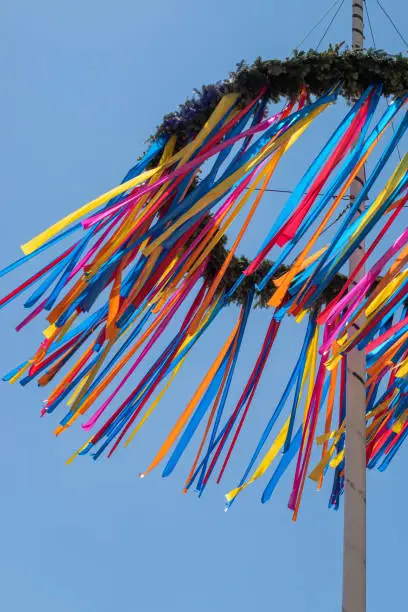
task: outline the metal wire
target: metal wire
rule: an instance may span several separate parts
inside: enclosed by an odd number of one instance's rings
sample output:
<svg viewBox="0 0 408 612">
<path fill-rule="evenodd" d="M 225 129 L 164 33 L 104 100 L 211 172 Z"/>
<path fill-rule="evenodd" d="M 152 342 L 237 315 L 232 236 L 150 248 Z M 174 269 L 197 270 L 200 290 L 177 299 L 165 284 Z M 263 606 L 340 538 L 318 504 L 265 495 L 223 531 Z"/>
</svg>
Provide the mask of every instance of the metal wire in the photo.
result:
<svg viewBox="0 0 408 612">
<path fill-rule="evenodd" d="M 281 189 L 267 188 L 263 191 L 268 192 L 278 193 L 285 194 L 292 194 L 294 190 L 286 189 Z M 253 188 L 249 186 L 250 187 L 246 187 L 246 189 L 255 191 L 259 191 L 262 189 L 258 187 L 257 188 Z M 344 196 L 340 199 L 345 200 L 350 200 L 350 196 Z M 323 193 L 319 193 L 317 197 L 323 197 L 327 194 Z M 305 191 L 303 195 L 305 195 L 309 192 Z M 332 197 L 334 199 L 338 196 L 334 195 Z"/>
<path fill-rule="evenodd" d="M 345 0 L 341 0 L 343 1 L 341 3 L 334 15 L 327 27 L 320 40 L 316 48 L 317 51 L 329 31 L 340 11 L 344 4 Z"/>
<path fill-rule="evenodd" d="M 353 202 L 349 202 L 332 222 L 321 232 L 321 236 L 325 233 L 335 225 L 346 213 L 350 208 Z"/>
<path fill-rule="evenodd" d="M 406 47 L 408 48 L 408 43 L 406 39 L 401 32 L 395 23 L 392 18 L 383 5 L 380 1 L 381 0 L 377 0 L 377 4 L 388 19 Z"/>
<path fill-rule="evenodd" d="M 326 12 L 319 20 L 310 30 L 305 36 L 302 40 L 295 48 L 295 50 L 298 50 L 301 46 L 318 27 L 323 23 L 326 18 L 331 12 L 336 5 L 341 1 L 339 0 L 335 0 L 331 6 Z"/>
<path fill-rule="evenodd" d="M 366 10 L 367 18 L 369 26 L 371 36 L 374 49 L 378 48 L 377 47 L 375 40 L 373 29 L 371 21 L 370 14 L 368 9 L 368 5 L 367 0 L 364 0 L 364 5 Z"/>
</svg>

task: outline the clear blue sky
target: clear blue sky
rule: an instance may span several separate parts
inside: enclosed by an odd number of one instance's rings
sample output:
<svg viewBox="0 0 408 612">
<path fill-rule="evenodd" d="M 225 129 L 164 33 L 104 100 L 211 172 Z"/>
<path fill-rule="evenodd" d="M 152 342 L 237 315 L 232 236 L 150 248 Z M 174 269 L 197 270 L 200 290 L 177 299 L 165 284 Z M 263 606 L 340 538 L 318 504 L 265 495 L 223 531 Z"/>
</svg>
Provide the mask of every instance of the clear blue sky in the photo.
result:
<svg viewBox="0 0 408 612">
<path fill-rule="evenodd" d="M 38 419 L 43 394 L 34 387 L 0 386 L 0 485 L 1 491 L 0 608 L 9 612 L 107 612 L 111 610 L 153 612 L 278 610 L 292 612 L 335 612 L 340 610 L 342 513 L 327 511 L 327 489 L 319 495 L 308 485 L 298 523 L 294 525 L 286 506 L 291 478 L 286 478 L 270 503 L 261 506 L 260 497 L 265 481 L 247 492 L 227 515 L 223 511 L 223 495 L 236 481 L 278 396 L 299 344 L 300 334 L 294 322 L 288 322 L 275 347 L 245 434 L 223 487 L 211 487 L 201 500 L 179 493 L 186 469 L 179 469 L 171 479 L 161 480 L 159 470 L 141 482 L 137 474 L 147 466 L 167 430 L 189 398 L 216 349 L 213 340 L 235 321 L 236 313 L 232 308 L 192 355 L 157 416 L 128 449 L 123 449 L 110 461 L 83 459 L 66 468 L 65 460 L 84 438 L 77 427 L 58 440 L 50 433 L 61 413 L 52 418 Z M 172 0 L 142 3 L 134 0 L 3 0 L 0 9 L 0 53 L 2 92 L 0 97 L 2 233 L 0 259 L 2 265 L 19 256 L 18 246 L 53 221 L 118 182 L 144 148 L 144 142 L 165 113 L 174 109 L 196 86 L 222 78 L 243 58 L 287 56 L 328 6 L 323 0 L 255 1 L 251 2 Z M 402 610 L 406 575 L 406 465 L 408 450 L 404 447 L 387 473 L 368 475 L 368 611 Z M 23 316 L 21 303 L 1 312 L 0 373 L 8 370 L 36 346 L 43 326 L 39 323 L 18 336 L 12 328 Z M 244 380 L 269 319 L 267 312 L 254 313 L 238 375 Z M 369 4 L 378 46 L 393 52 L 402 47 L 373 0 Z M 351 4 L 348 0 L 325 42 L 349 40 Z M 383 0 L 407 35 L 408 11 L 401 0 Z M 276 177 L 275 187 L 292 187 L 299 173 L 291 165 Z M 1 280 L 1 295 L 14 287 L 34 266 Z M 282 202 L 276 197 L 265 205 L 257 226 L 261 232 L 270 207 Z M 244 245 L 249 255 L 260 241 L 254 230 Z M 308 160 L 307 149 L 300 149 L 293 159 Z M 305 46 L 313 46 L 320 37 L 316 33 Z"/>
</svg>

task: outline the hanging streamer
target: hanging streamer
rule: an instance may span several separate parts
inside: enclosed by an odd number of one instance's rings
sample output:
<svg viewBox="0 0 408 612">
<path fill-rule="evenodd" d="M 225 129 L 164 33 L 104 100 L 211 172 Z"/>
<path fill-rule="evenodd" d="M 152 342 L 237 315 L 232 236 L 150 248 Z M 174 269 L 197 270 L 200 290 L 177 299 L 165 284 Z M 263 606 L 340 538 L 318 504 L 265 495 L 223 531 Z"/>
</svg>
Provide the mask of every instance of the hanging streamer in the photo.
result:
<svg viewBox="0 0 408 612">
<path fill-rule="evenodd" d="M 346 413 L 347 355 L 354 348 L 366 352 L 367 440 L 367 466 L 385 471 L 408 436 L 408 231 L 404 229 L 390 241 L 390 230 L 403 222 L 408 200 L 408 153 L 387 177 L 381 191 L 376 190 L 408 128 L 407 95 L 396 97 L 375 125 L 375 116 L 383 87 L 373 84 L 355 101 L 270 224 L 252 262 L 238 266 L 236 254 L 281 161 L 337 99 L 338 86 L 309 103 L 306 89 L 276 114 L 268 116 L 266 88 L 244 105 L 235 92 L 221 98 L 201 130 L 179 144 L 176 136 L 157 138 L 120 184 L 92 200 L 23 245 L 24 257 L 0 271 L 2 277 L 64 240 L 73 241 L 34 274 L 0 300 L 1 308 L 23 295 L 27 314 L 16 328 L 19 332 L 35 318 L 45 316 L 44 335 L 37 350 L 2 377 L 5 381 L 26 385 L 34 380 L 42 387 L 59 377 L 40 414 L 50 414 L 66 403 L 66 412 L 55 431 L 58 436 L 78 421 L 88 437 L 68 462 L 82 455 L 111 456 L 122 442 L 127 447 L 160 404 L 198 340 L 233 300 L 242 302 L 238 317 L 220 342 L 219 352 L 184 410 L 178 415 L 143 476 L 162 463 L 165 478 L 181 467 L 187 450 L 196 444 L 193 463 L 187 473 L 184 491 L 195 490 L 201 497 L 214 475 L 217 483 L 225 479 L 249 416 L 255 410 L 266 425 L 237 485 L 226 496 L 228 509 L 251 484 L 270 473 L 261 501 L 268 501 L 285 472 L 294 469 L 289 506 L 296 521 L 308 476 L 321 490 L 329 473 L 333 475 L 329 505 L 337 509 L 343 489 L 345 455 L 347 447 Z M 273 378 L 276 339 L 287 317 L 307 324 L 292 372 L 277 405 L 254 406 L 257 390 Z M 258 354 L 243 385 L 240 369 L 253 306 L 266 291 L 271 318 Z M 338 215 L 349 186 L 388 133 L 391 122 L 399 122 L 371 170 L 361 193 L 329 236 L 326 232 Z M 370 244 L 359 269 L 327 299 L 332 282 L 364 239 Z M 224 247 L 226 233 L 238 224 L 236 237 L 227 253 Z M 238 402 L 231 403 L 231 388 L 239 387 Z M 370 262 L 368 270 L 358 277 L 361 267 Z M 265 260 L 273 252 L 274 264 Z"/>
</svg>

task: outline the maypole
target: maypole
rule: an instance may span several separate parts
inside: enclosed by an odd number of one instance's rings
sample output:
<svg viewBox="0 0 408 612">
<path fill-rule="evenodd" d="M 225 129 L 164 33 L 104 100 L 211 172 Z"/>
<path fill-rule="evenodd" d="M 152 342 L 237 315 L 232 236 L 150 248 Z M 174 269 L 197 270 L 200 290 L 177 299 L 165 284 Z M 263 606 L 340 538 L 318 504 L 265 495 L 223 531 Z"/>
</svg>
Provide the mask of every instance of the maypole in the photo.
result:
<svg viewBox="0 0 408 612">
<path fill-rule="evenodd" d="M 343 577 L 343 593 L 342 608 L 343 612 L 365 612 L 366 608 L 366 416 L 366 392 L 365 385 L 366 371 L 365 352 L 355 347 L 347 357 L 347 402 L 346 425 L 346 444 L 347 450 L 345 464 L 344 501 Z M 364 37 L 364 11 L 363 0 L 352 0 L 352 50 L 362 49 Z M 364 265 L 356 272 L 364 255 L 365 247 L 363 242 L 350 258 L 349 265 L 349 275 L 355 274 L 354 284 L 360 280 L 364 274 Z M 365 172 L 363 167 L 351 185 L 350 196 L 352 202 L 358 197 L 364 184 Z M 360 318 L 354 325 L 360 326 L 362 322 Z"/>
<path fill-rule="evenodd" d="M 256 60 L 251 67 L 242 62 L 226 81 L 205 86 L 175 112 L 166 116 L 143 154 L 118 185 L 83 205 L 21 246 L 24 255 L 0 271 L 0 278 L 60 242 L 61 252 L 0 300 L 0 309 L 28 290 L 23 307 L 32 309 L 16 327 L 18 332 L 40 315 L 46 319 L 39 347 L 3 376 L 4 381 L 26 385 L 35 380 L 42 387 L 60 377 L 42 407 L 41 415 L 64 409 L 55 434 L 60 435 L 78 421 L 87 434 L 68 464 L 78 456 L 111 457 L 120 445 L 127 446 L 154 412 L 197 341 L 224 308 L 236 303 L 235 323 L 182 413 L 176 405 L 174 425 L 150 460 L 141 477 L 160 466 L 163 478 L 171 475 L 202 431 L 193 463 L 186 475 L 184 492 L 195 491 L 201 498 L 211 478 L 221 481 L 240 435 L 284 318 L 308 321 L 295 365 L 279 401 L 269 406 L 265 427 L 235 487 L 226 493 L 226 510 L 251 483 L 268 474 L 261 500 L 268 502 L 288 468 L 294 471 L 288 505 L 296 521 L 306 481 L 310 478 L 320 489 L 329 467 L 334 469 L 329 507 L 338 509 L 344 491 L 343 612 L 366 612 L 366 466 L 384 471 L 408 436 L 408 230 L 402 221 L 402 233 L 384 250 L 382 241 L 408 202 L 408 153 L 403 156 L 378 195 L 372 195 L 366 209 L 364 203 L 408 129 L 408 115 L 400 112 L 408 102 L 408 58 L 371 49 L 363 54 L 365 0 L 352 0 L 352 50 L 302 51 L 285 60 Z M 292 191 L 268 186 L 281 159 L 316 119 L 342 96 L 352 105 Z M 288 193 L 288 199 L 269 226 L 252 260 L 236 253 L 266 191 Z M 235 371 L 253 307 L 269 308 L 270 321 L 247 380 L 241 381 Z M 373 170 L 365 176 L 364 166 L 385 132 L 397 123 Z M 370 250 L 377 259 L 365 275 L 365 240 L 371 231 Z M 229 227 L 247 214 L 232 245 L 226 249 Z M 381 118 L 372 125 L 382 95 L 394 97 Z M 268 103 L 284 100 L 283 110 L 271 116 Z M 231 401 L 230 387 L 236 384 L 242 389 L 237 403 Z M 319 462 L 311 466 L 315 446 L 322 448 Z M 329 242 L 325 231 L 340 222 Z M 350 209 L 342 204 L 350 189 Z M 340 272 L 349 261 L 349 278 Z M 369 445 L 366 441 L 366 418 L 369 422 Z M 278 432 L 277 427 L 286 412 L 286 419 Z M 132 387 L 122 396 L 124 385 Z"/>
</svg>

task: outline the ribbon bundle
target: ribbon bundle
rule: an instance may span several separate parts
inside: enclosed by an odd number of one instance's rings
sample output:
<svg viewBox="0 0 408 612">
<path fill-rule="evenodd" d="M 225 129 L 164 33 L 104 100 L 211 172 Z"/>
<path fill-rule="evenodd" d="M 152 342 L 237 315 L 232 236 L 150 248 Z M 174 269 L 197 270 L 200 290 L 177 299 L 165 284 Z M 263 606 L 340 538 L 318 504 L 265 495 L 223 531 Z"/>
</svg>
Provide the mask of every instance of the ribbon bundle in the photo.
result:
<svg viewBox="0 0 408 612">
<path fill-rule="evenodd" d="M 185 484 L 185 491 L 194 488 L 200 496 L 214 473 L 221 480 L 241 432 L 284 316 L 309 319 L 298 359 L 281 398 L 273 412 L 237 487 L 226 496 L 230 506 L 240 492 L 265 473 L 280 453 L 281 457 L 261 498 L 268 500 L 286 469 L 295 461 L 295 474 L 289 505 L 296 519 L 307 475 L 321 485 L 329 467 L 335 471 L 330 505 L 338 508 L 342 487 L 347 436 L 345 425 L 348 352 L 356 346 L 367 353 L 367 415 L 367 466 L 385 469 L 408 434 L 408 315 L 406 306 L 408 287 L 408 230 L 383 250 L 390 229 L 400 219 L 408 199 L 408 154 L 404 157 L 378 196 L 366 203 L 407 128 L 408 114 L 402 112 L 408 96 L 397 97 L 373 126 L 382 87 L 373 85 L 358 99 L 311 164 L 271 226 L 251 263 L 226 284 L 237 250 L 282 157 L 318 117 L 336 101 L 338 88 L 308 104 L 306 90 L 274 116 L 267 115 L 267 96 L 264 90 L 243 109 L 237 93 L 224 96 L 201 131 L 180 149 L 175 136 L 161 136 L 129 172 L 121 184 L 77 210 L 23 246 L 24 257 L 0 272 L 1 276 L 69 237 L 72 244 L 0 301 L 2 307 L 24 292 L 33 291 L 23 304 L 31 312 L 16 326 L 18 331 L 45 311 L 48 324 L 38 351 L 3 377 L 7 381 L 24 385 L 35 379 L 41 387 L 60 377 L 44 404 L 43 415 L 65 403 L 68 407 L 55 433 L 59 435 L 78 419 L 90 436 L 72 458 L 89 453 L 96 459 L 106 451 L 109 457 L 123 440 L 127 446 L 158 405 L 199 338 L 231 300 L 246 287 L 236 323 L 205 376 L 144 474 L 166 459 L 163 476 L 171 474 L 201 425 L 203 434 Z M 236 405 L 230 408 L 229 394 L 255 296 L 268 288 L 271 317 L 262 346 Z M 356 200 L 352 202 L 328 245 L 316 250 L 315 246 L 338 212 L 346 191 L 395 120 L 400 120 Z M 359 268 L 371 257 L 377 261 L 357 283 L 358 270 L 329 302 L 325 297 L 330 284 L 362 241 L 368 237 L 373 240 Z M 224 261 L 214 261 L 214 254 L 231 225 L 250 201 L 250 208 Z M 288 417 L 262 457 L 263 450 L 286 408 Z M 312 470 L 310 464 L 315 443 L 322 448 L 321 459 Z M 132 389 L 120 404 L 115 399 L 129 380 Z M 264 274 L 266 258 L 273 249 L 277 256 Z M 160 353 L 149 368 L 144 367 L 155 350 Z M 160 347 L 161 337 L 172 337 Z"/>
</svg>

